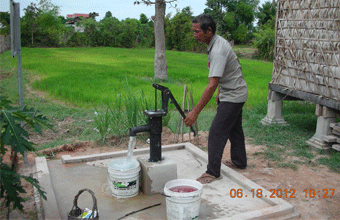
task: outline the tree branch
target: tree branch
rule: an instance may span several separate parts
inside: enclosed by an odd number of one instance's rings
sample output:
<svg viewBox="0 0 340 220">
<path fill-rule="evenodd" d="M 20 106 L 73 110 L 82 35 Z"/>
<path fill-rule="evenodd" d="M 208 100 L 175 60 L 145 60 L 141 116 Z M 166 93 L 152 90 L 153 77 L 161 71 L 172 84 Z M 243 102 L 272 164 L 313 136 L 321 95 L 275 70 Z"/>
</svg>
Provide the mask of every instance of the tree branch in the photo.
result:
<svg viewBox="0 0 340 220">
<path fill-rule="evenodd" d="M 155 4 L 155 2 L 151 2 L 150 0 L 138 0 L 134 2 L 134 5 L 138 4 L 138 5 L 142 3 L 146 4 L 148 6 L 152 4 Z"/>
<path fill-rule="evenodd" d="M 153 3 L 151 0 L 136 0 L 134 3 L 134 5 L 138 4 L 138 5 L 142 3 L 146 4 L 148 6 L 152 4 L 155 4 L 155 0 Z M 169 1 L 164 0 L 165 3 L 170 3 L 172 7 L 172 4 L 171 3 L 179 1 L 177 0 L 167 0 Z M 177 7 L 177 4 L 174 6 Z"/>
</svg>

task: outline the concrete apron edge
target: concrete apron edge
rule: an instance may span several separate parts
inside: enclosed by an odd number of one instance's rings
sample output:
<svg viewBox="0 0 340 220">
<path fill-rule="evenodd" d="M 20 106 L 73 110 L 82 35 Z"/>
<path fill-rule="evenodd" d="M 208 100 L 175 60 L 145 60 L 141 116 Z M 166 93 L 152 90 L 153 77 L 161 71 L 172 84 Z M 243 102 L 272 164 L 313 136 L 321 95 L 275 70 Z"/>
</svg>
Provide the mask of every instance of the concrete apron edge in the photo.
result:
<svg viewBox="0 0 340 220">
<path fill-rule="evenodd" d="M 59 214 L 59 209 L 53 188 L 50 176 L 50 174 L 46 159 L 45 157 L 36 157 L 35 160 L 35 168 L 37 172 L 37 179 L 42 189 L 46 192 L 46 196 L 47 200 L 42 199 L 37 190 L 34 190 L 34 194 L 35 193 L 39 194 L 34 196 L 39 196 L 42 206 L 43 210 L 42 218 L 45 219 L 61 219 L 60 212 Z"/>
<path fill-rule="evenodd" d="M 269 191 L 242 175 L 230 168 L 226 166 L 221 166 L 221 173 L 248 190 L 257 189 L 262 189 L 263 195 L 262 200 L 272 206 L 270 207 L 259 210 L 252 211 L 236 215 L 231 218 L 233 219 L 261 219 L 278 217 L 292 213 L 294 211 L 294 207 L 292 205 L 280 198 L 270 198 L 271 193 Z M 207 153 L 197 147 L 189 142 L 185 144 L 185 149 L 192 153 L 195 156 L 201 159 L 206 162 L 208 161 L 207 157 Z M 267 195 L 267 197 L 264 196 Z"/>
<path fill-rule="evenodd" d="M 248 190 L 257 189 L 262 189 L 263 195 L 262 200 L 271 205 L 271 207 L 239 214 L 231 218 L 233 219 L 256 219 L 277 218 L 290 214 L 294 211 L 294 207 L 292 205 L 280 198 L 270 198 L 271 193 L 267 190 L 259 185 L 230 168 L 226 166 L 221 166 L 221 173 L 242 186 Z M 44 179 L 46 183 L 43 184 L 44 189 L 50 189 L 51 193 L 47 196 L 49 203 L 44 200 L 42 200 L 45 219 L 60 219 L 59 209 L 57 203 L 53 190 L 48 167 L 45 157 L 36 157 L 36 164 L 37 176 L 40 184 Z M 106 153 L 83 156 L 72 157 L 69 155 L 65 155 L 60 158 L 63 164 L 86 162 L 121 157 L 127 155 L 127 150 L 123 151 Z M 167 151 L 183 149 L 187 150 L 196 157 L 206 162 L 208 162 L 207 153 L 197 147 L 189 142 L 162 146 L 162 151 Z M 149 148 L 143 148 L 134 150 L 134 155 L 141 155 L 149 152 Z M 49 178 L 45 178 L 47 174 Z"/>
<path fill-rule="evenodd" d="M 125 150 L 121 151 L 113 152 L 97 154 L 82 156 L 71 157 L 70 155 L 63 155 L 61 158 L 62 163 L 65 164 L 74 163 L 89 162 L 99 160 L 103 160 L 113 158 L 122 157 L 127 155 L 128 150 Z M 162 151 L 167 151 L 183 149 L 185 148 L 185 144 L 181 143 L 182 144 L 177 144 L 162 146 Z M 144 148 L 140 149 L 137 149 L 133 150 L 133 155 L 140 155 L 145 154 L 150 152 L 149 148 Z"/>
</svg>

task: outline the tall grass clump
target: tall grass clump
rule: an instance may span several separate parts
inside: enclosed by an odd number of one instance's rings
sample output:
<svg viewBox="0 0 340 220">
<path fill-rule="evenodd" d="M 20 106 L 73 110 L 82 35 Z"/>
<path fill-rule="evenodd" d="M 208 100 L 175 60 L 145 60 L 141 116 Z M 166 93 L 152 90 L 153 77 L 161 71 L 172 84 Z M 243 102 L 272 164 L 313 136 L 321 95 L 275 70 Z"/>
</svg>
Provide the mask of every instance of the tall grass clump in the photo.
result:
<svg viewBox="0 0 340 220">
<path fill-rule="evenodd" d="M 120 138 L 127 135 L 129 131 L 129 129 L 138 126 L 143 125 L 148 123 L 148 118 L 144 114 L 144 110 L 154 110 L 151 106 L 151 100 L 146 98 L 143 91 L 139 92 L 131 92 L 127 85 L 124 90 L 128 90 L 123 94 L 119 93 L 115 99 L 115 101 L 107 105 L 100 110 L 96 108 L 95 124 L 98 131 L 100 135 L 100 140 L 104 143 L 109 136 L 117 138 Z M 171 115 L 169 111 L 167 116 L 163 117 L 163 126 L 167 126 L 169 122 Z M 161 106 L 161 101 L 159 98 L 157 101 L 157 106 Z"/>
</svg>

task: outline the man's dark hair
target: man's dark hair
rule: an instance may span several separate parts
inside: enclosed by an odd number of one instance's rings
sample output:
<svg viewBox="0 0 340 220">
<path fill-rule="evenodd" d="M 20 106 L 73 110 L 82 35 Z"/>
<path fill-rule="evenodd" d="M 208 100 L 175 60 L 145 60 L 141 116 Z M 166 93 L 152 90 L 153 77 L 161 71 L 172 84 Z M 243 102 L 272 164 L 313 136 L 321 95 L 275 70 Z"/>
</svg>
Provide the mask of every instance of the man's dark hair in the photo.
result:
<svg viewBox="0 0 340 220">
<path fill-rule="evenodd" d="M 207 14 L 202 14 L 197 16 L 192 20 L 192 23 L 200 23 L 200 28 L 201 28 L 205 34 L 209 27 L 211 28 L 213 34 L 215 34 L 216 30 L 216 24 L 211 16 Z"/>
</svg>

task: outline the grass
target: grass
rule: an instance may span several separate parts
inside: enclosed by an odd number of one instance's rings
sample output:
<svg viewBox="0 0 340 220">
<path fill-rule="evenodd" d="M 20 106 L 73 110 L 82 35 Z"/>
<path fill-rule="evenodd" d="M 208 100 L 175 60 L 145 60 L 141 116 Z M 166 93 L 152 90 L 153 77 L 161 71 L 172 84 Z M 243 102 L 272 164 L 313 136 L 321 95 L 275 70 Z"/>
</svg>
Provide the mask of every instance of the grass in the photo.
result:
<svg viewBox="0 0 340 220">
<path fill-rule="evenodd" d="M 61 121 L 71 118 L 75 121 L 68 127 L 69 131 L 58 134 L 58 138 L 47 144 L 38 147 L 38 149 L 44 149 L 71 142 L 75 140 L 105 140 L 105 135 L 114 128 L 109 125 L 118 125 L 121 121 L 108 121 L 120 118 L 119 105 L 124 110 L 137 108 L 134 104 L 139 99 L 143 99 L 142 109 L 148 109 L 154 105 L 153 73 L 153 61 L 154 51 L 147 49 L 90 48 L 22 48 L 24 84 L 30 83 L 36 90 L 44 91 L 50 97 L 42 100 L 38 109 L 53 121 Z M 255 144 L 267 146 L 265 150 L 256 154 L 276 162 L 279 167 L 295 169 L 298 163 L 310 164 L 316 153 L 304 142 L 314 136 L 317 118 L 314 105 L 303 101 L 288 101 L 283 103 L 283 117 L 291 126 L 274 125 L 270 126 L 263 126 L 259 121 L 266 116 L 267 108 L 267 86 L 272 74 L 272 63 L 254 60 L 239 59 L 249 90 L 249 96 L 243 111 L 244 127 L 245 135 Z M 207 83 L 207 55 L 171 51 L 167 51 L 168 72 L 169 80 L 161 84 L 170 88 L 179 104 L 182 99 L 184 83 L 193 84 L 194 98 L 196 104 Z M 18 103 L 16 72 L 16 60 L 11 58 L 9 51 L 0 55 L 1 66 L 0 71 L 2 79 L 1 84 L 2 92 L 11 98 L 13 102 Z M 214 96 L 207 108 L 199 115 L 198 122 L 199 130 L 208 131 L 215 113 Z M 319 158 L 317 162 L 329 166 L 333 171 L 340 172 L 340 152 L 333 152 L 330 156 Z M 179 115 L 173 108 L 173 104 L 169 103 L 171 117 L 167 118 L 168 125 L 174 132 Z M 29 95 L 25 89 L 26 96 L 24 103 L 34 108 L 40 101 L 37 95 Z M 297 162 L 286 161 L 287 155 L 302 158 Z M 67 104 L 57 104 L 49 99 L 55 99 Z M 104 118 L 96 121 L 96 111 Z M 102 132 L 94 131 L 102 126 Z M 128 111 L 132 114 L 140 109 Z M 137 124 L 143 122 L 135 120 Z"/>
<path fill-rule="evenodd" d="M 154 69 L 153 65 L 154 55 L 154 51 L 150 49 L 131 49 L 109 48 L 22 48 L 22 67 L 28 73 L 33 72 L 31 79 L 31 83 L 34 89 L 47 92 L 54 98 L 81 107 L 88 107 L 99 106 L 113 102 L 124 84 L 128 86 L 132 92 L 139 92 L 143 91 L 147 99 L 152 99 L 154 95 L 152 86 Z M 183 84 L 193 84 L 194 102 L 197 103 L 199 99 L 203 89 L 206 85 L 208 72 L 207 65 L 207 56 L 203 54 L 186 53 L 173 51 L 167 51 L 166 55 L 168 66 L 168 74 L 169 78 L 168 82 L 161 83 L 170 89 L 177 101 L 183 96 Z M 240 59 L 245 78 L 249 85 L 249 98 L 246 106 L 252 106 L 260 100 L 265 99 L 267 94 L 267 83 L 271 78 L 272 64 L 260 61 L 246 60 Z M 15 59 L 9 59 L 13 67 L 16 67 Z M 10 53 L 6 52 L 1 56 L 9 57 Z M 214 105 L 213 100 L 209 105 Z"/>
</svg>

